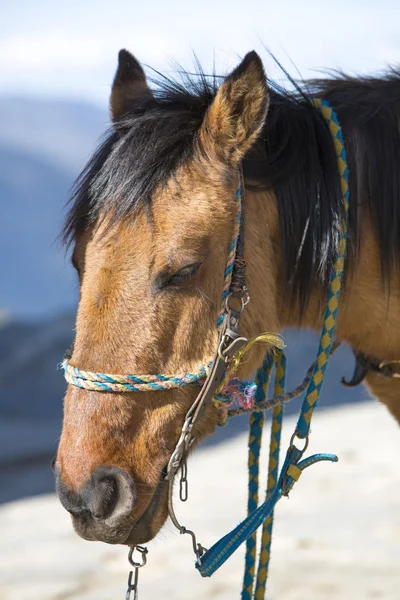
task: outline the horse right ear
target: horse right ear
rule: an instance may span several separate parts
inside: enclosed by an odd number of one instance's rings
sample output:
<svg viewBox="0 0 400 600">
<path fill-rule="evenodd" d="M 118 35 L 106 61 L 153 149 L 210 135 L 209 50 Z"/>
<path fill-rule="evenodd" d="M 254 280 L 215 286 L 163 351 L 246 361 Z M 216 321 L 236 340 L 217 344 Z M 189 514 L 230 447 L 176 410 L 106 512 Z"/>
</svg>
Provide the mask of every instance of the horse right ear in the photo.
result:
<svg viewBox="0 0 400 600">
<path fill-rule="evenodd" d="M 224 81 L 219 88 L 213 101 L 206 112 L 204 120 L 200 130 L 200 141 L 206 153 L 211 155 L 216 154 L 224 160 L 236 165 L 239 164 L 262 130 L 267 114 L 269 103 L 269 93 L 264 69 L 260 58 L 255 51 L 248 53 L 239 65 Z"/>
<path fill-rule="evenodd" d="M 145 74 L 140 64 L 134 56 L 126 50 L 122 49 L 119 53 L 118 58 L 118 67 L 114 78 L 110 100 L 110 108 L 112 120 L 116 121 L 133 107 L 135 103 L 140 99 L 151 96 L 151 91 L 147 85 Z"/>
</svg>

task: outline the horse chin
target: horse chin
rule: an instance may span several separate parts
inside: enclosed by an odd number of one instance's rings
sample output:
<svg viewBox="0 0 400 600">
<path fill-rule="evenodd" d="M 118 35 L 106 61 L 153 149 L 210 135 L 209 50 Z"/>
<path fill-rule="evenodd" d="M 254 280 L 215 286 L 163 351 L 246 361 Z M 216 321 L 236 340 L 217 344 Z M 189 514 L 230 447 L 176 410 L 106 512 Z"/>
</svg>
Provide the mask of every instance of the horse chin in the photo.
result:
<svg viewBox="0 0 400 600">
<path fill-rule="evenodd" d="M 145 544 L 154 538 L 164 524 L 168 516 L 168 507 L 167 496 L 168 482 L 161 480 L 157 487 L 150 504 L 140 518 L 134 523 L 130 530 L 128 535 L 123 543 L 130 546 Z"/>
</svg>

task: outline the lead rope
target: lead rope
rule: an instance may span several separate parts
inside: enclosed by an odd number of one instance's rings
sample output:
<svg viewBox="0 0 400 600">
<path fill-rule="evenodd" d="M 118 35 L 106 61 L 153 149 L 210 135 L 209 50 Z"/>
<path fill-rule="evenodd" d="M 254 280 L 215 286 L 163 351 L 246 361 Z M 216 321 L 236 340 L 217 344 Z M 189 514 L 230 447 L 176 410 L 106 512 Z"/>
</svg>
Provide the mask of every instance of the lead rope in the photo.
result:
<svg viewBox="0 0 400 600">
<path fill-rule="evenodd" d="M 249 419 L 248 466 L 249 479 L 248 488 L 248 515 L 257 509 L 259 492 L 259 462 L 262 438 L 262 431 L 264 423 L 264 412 L 260 411 L 252 412 Z M 253 590 L 255 571 L 256 558 L 257 536 L 255 532 L 246 542 L 245 567 L 242 594 L 242 600 L 251 599 Z M 257 406 L 265 399 L 274 362 L 272 356 L 267 356 L 262 367 L 258 370 L 256 378 L 257 388 L 255 402 Z M 273 409 L 282 410 L 282 406 L 279 405 Z"/>
<path fill-rule="evenodd" d="M 312 416 L 317 404 L 322 387 L 325 372 L 329 358 L 339 345 L 333 341 L 337 317 L 346 254 L 349 193 L 347 161 L 341 128 L 337 116 L 328 102 L 319 99 L 313 101 L 314 106 L 318 109 L 327 123 L 333 139 L 337 159 L 344 212 L 341 231 L 339 235 L 338 251 L 332 268 L 326 308 L 317 359 L 312 367 L 307 390 L 294 435 L 308 441 Z M 281 403 L 274 407 L 271 426 L 271 437 L 269 453 L 268 480 L 266 498 L 270 497 L 277 483 L 280 442 L 282 425 L 283 407 Z M 261 545 L 254 597 L 257 600 L 264 600 L 270 559 L 273 521 L 273 511 L 264 521 L 261 539 Z M 257 428 L 254 436 L 254 416 L 261 413 L 254 413 L 250 418 L 249 457 L 249 498 L 248 513 L 252 512 L 257 504 L 258 490 L 258 459 L 262 438 L 262 430 Z M 253 594 L 256 546 L 256 532 L 247 542 L 245 568 L 241 600 L 251 600 Z M 286 359 L 282 351 L 275 354 L 276 371 L 274 397 L 279 397 L 285 390 Z M 258 389 L 260 393 L 259 402 L 265 400 L 270 372 L 272 366 L 270 362 L 261 369 L 269 373 L 265 384 L 258 372 Z M 252 470 L 253 457 L 257 457 L 257 477 L 255 487 L 253 483 L 254 477 Z"/>
<path fill-rule="evenodd" d="M 278 404 L 273 408 L 271 428 L 267 486 L 266 496 L 268 497 L 272 492 L 276 484 L 278 476 L 279 457 L 283 419 L 283 404 Z M 263 525 L 261 539 L 261 548 L 257 573 L 256 590 L 255 596 L 256 600 L 261 600 L 264 598 L 266 583 L 268 575 L 269 559 L 272 539 L 273 519 L 273 511 L 267 518 Z M 275 374 L 274 397 L 283 393 L 285 389 L 286 367 L 286 357 L 282 350 L 275 354 Z"/>
<path fill-rule="evenodd" d="M 319 398 L 329 357 L 335 350 L 338 344 L 334 342 L 334 338 L 346 253 L 349 192 L 347 163 L 342 133 L 338 119 L 329 103 L 323 100 L 314 100 L 313 103 L 326 121 L 333 139 L 337 159 L 344 212 L 342 223 L 342 229 L 339 233 L 338 248 L 332 267 L 327 298 L 327 303 L 316 361 L 307 375 L 302 385 L 289 395 L 284 392 L 285 361 L 283 353 L 276 351 L 273 360 L 276 366 L 276 379 L 274 395 L 281 398 L 280 402 L 275 402 L 271 427 L 270 456 L 268 472 L 268 482 L 265 502 L 257 508 L 259 484 L 258 480 L 259 458 L 262 436 L 262 417 L 259 410 L 272 405 L 273 399 L 269 402 L 266 397 L 267 381 L 271 366 L 267 359 L 257 375 L 256 403 L 249 411 L 254 411 L 250 418 L 249 459 L 249 486 L 248 517 L 231 532 L 224 537 L 202 556 L 201 565 L 195 565 L 203 576 L 211 576 L 231 555 L 243 542 L 247 541 L 244 582 L 242 592 L 242 600 L 264 600 L 269 566 L 274 506 L 283 495 L 287 496 L 304 469 L 319 461 L 337 462 L 337 456 L 330 454 L 317 454 L 301 460 L 308 445 L 311 419 Z M 282 401 L 299 394 L 304 390 L 307 381 L 307 389 L 295 431 L 292 436 L 281 471 L 278 477 L 278 466 L 281 430 L 282 426 Z M 256 584 L 254 589 L 256 543 L 256 530 L 262 524 L 263 528 Z M 296 437 L 305 441 L 302 449 L 298 449 L 294 443 Z M 246 411 L 238 409 L 235 414 Z"/>
<path fill-rule="evenodd" d="M 308 438 L 312 416 L 320 395 L 326 369 L 331 352 L 338 313 L 347 247 L 347 239 L 349 200 L 349 189 L 347 161 L 342 131 L 337 115 L 326 100 L 316 99 L 312 102 L 326 121 L 333 140 L 336 154 L 344 212 L 342 220 L 342 226 L 338 233 L 338 249 L 332 266 L 325 313 L 316 363 L 312 377 L 303 402 L 296 428 L 296 436 L 301 439 Z"/>
</svg>

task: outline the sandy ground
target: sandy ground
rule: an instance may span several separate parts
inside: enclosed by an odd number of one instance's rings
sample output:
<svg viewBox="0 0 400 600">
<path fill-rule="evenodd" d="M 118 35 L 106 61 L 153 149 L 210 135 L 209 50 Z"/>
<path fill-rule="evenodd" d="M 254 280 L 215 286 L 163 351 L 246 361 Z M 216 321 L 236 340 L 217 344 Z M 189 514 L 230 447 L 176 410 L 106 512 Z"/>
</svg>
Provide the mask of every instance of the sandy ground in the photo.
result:
<svg viewBox="0 0 400 600">
<path fill-rule="evenodd" d="M 271 572 L 267 596 L 271 600 L 400 600 L 400 429 L 379 403 L 366 403 L 357 406 L 321 411 L 314 419 L 310 453 L 322 451 L 335 452 L 339 455 L 339 464 L 320 463 L 305 471 L 288 500 L 282 499 L 277 508 Z M 0 600 L 108 600 L 125 597 L 128 568 L 126 549 L 80 540 L 73 532 L 67 515 L 52 495 L 2 506 L 0 510 Z M 177 511 L 183 522 L 197 532 L 202 543 L 207 547 L 244 517 L 246 498 L 246 437 L 242 435 L 220 446 L 200 449 L 190 462 L 190 499 L 185 505 L 178 505 Z M 148 564 L 140 576 L 140 599 L 200 600 L 206 598 L 229 600 L 240 597 L 243 557 L 241 550 L 210 579 L 202 579 L 193 566 L 190 540 L 177 534 L 169 523 L 149 548 Z M 285 440 L 289 437 L 295 421 L 288 417 L 285 428 Z"/>
</svg>

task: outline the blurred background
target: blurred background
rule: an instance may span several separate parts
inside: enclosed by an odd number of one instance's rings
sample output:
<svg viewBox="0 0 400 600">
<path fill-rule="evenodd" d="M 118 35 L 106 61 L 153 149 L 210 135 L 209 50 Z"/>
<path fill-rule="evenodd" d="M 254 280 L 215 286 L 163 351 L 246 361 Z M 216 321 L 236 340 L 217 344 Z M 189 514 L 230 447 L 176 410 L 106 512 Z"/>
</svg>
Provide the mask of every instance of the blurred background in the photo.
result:
<svg viewBox="0 0 400 600">
<path fill-rule="evenodd" d="M 51 464 L 61 427 L 64 378 L 55 368 L 73 339 L 78 284 L 65 252 L 58 240 L 71 185 L 109 124 L 108 99 L 119 48 L 128 48 L 143 64 L 172 75 L 175 61 L 192 71 L 195 52 L 206 71 L 215 68 L 221 74 L 234 67 L 246 52 L 255 48 L 263 58 L 268 76 L 282 81 L 282 75 L 265 48 L 269 48 L 294 78 L 325 76 L 328 69 L 339 69 L 354 74 L 377 74 L 390 64 L 400 65 L 400 4 L 394 0 L 336 0 L 335 4 L 312 0 L 271 2 L 267 0 L 182 2 L 136 2 L 132 0 L 94 1 L 0 0 L 0 271 L 2 275 L 0 287 L 0 504 L 53 491 Z M 351 376 L 353 361 L 350 350 L 342 348 L 333 359 L 323 397 L 323 407 L 369 401 L 365 389 L 346 390 L 338 384 L 342 375 Z M 316 351 L 316 337 L 310 333 L 288 332 L 289 386 L 300 382 Z M 245 429 L 247 423 L 239 421 L 222 430 L 208 444 L 219 444 Z"/>
</svg>

